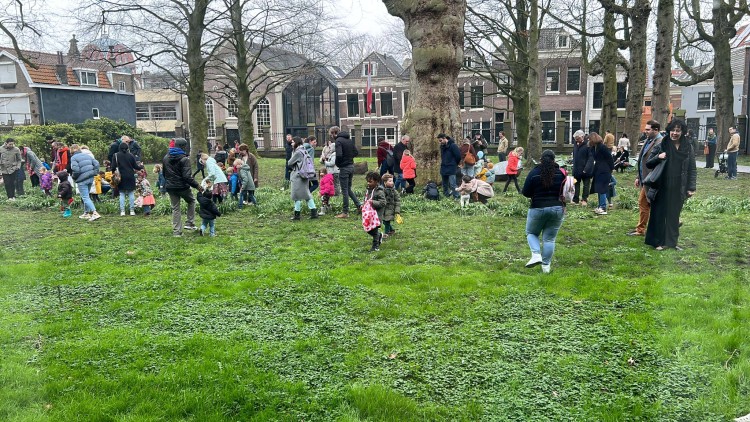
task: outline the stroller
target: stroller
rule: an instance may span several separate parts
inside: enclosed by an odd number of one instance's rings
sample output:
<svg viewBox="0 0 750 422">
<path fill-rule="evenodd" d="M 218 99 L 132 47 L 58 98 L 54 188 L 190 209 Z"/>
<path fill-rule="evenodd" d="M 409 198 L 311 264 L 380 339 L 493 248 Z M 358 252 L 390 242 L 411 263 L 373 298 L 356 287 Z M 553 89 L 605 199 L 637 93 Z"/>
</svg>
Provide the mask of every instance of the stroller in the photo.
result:
<svg viewBox="0 0 750 422">
<path fill-rule="evenodd" d="M 715 178 L 718 178 L 719 174 L 728 172 L 727 163 L 727 158 L 726 153 L 721 153 L 719 156 L 718 165 L 719 163 L 719 169 L 715 171 Z"/>
</svg>

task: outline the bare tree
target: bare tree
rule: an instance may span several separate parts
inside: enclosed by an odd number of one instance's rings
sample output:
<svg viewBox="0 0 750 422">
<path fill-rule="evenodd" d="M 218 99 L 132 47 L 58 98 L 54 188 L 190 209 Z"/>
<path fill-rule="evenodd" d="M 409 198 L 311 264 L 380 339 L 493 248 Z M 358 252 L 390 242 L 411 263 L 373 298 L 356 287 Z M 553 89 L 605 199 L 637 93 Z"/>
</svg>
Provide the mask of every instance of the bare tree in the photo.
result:
<svg viewBox="0 0 750 422">
<path fill-rule="evenodd" d="M 653 118 L 662 124 L 666 125 L 669 114 L 671 74 L 672 66 L 672 54 L 674 27 L 675 7 L 674 0 L 658 0 L 658 8 L 656 20 L 657 38 L 654 59 L 654 66 L 652 100 L 652 114 Z M 631 140 L 635 137 L 631 136 Z"/>
<path fill-rule="evenodd" d="M 403 20 L 405 27 L 405 33 L 413 48 L 413 58 L 409 107 L 403 127 L 411 136 L 414 146 L 414 156 L 423 171 L 418 175 L 421 181 L 438 177 L 440 164 L 439 149 L 436 137 L 440 132 L 457 136 L 460 132 L 460 113 L 456 86 L 463 59 L 464 37 L 464 27 L 466 11 L 466 0 L 418 0 L 406 2 L 401 0 L 383 0 L 390 14 Z"/>
<path fill-rule="evenodd" d="M 689 86 L 713 78 L 716 96 L 716 119 L 720 141 L 719 150 L 725 147 L 729 140 L 728 128 L 734 125 L 734 116 L 733 74 L 731 66 L 731 52 L 730 41 L 736 34 L 736 25 L 748 14 L 748 4 L 746 0 L 714 0 L 710 16 L 703 16 L 700 1 L 696 0 L 685 0 L 683 4 L 686 17 L 690 22 L 694 23 L 695 34 L 687 33 L 682 24 L 683 19 L 682 13 L 678 14 L 676 45 L 673 56 L 680 66 L 690 77 L 686 80 L 678 80 L 672 77 L 672 82 L 681 86 Z M 712 67 L 700 73 L 696 72 L 683 58 L 682 51 L 691 47 L 700 49 L 703 42 L 712 46 L 715 59 Z"/>
<path fill-rule="evenodd" d="M 371 53 L 376 52 L 393 57 L 400 61 L 411 56 L 411 51 L 405 38 L 403 28 L 403 22 L 396 18 L 400 25 L 389 25 L 385 33 L 377 35 L 366 33 L 354 33 L 347 31 L 339 31 L 332 34 L 327 43 L 329 50 L 336 53 L 330 56 L 330 62 L 348 72 Z M 402 42 L 406 41 L 406 45 Z"/>
<path fill-rule="evenodd" d="M 43 36 L 42 27 L 45 22 L 38 14 L 38 10 L 44 5 L 37 1 L 7 0 L 0 0 L 0 30 L 0 40 L 7 39 L 10 43 L 15 51 L 17 58 L 33 68 L 39 67 L 28 58 L 21 47 L 20 41 L 26 38 L 37 38 Z"/>
<path fill-rule="evenodd" d="M 214 0 L 92 0 L 78 9 L 79 19 L 88 25 L 89 30 L 96 31 L 105 25 L 122 37 L 131 47 L 136 56 L 136 61 L 146 63 L 161 70 L 185 86 L 188 99 L 190 119 L 190 143 L 192 152 L 206 145 L 208 133 L 208 121 L 206 111 L 206 96 L 204 86 L 206 65 L 215 52 L 219 45 L 217 37 L 206 31 L 206 27 L 213 26 L 226 16 L 226 10 L 213 9 Z"/>
</svg>

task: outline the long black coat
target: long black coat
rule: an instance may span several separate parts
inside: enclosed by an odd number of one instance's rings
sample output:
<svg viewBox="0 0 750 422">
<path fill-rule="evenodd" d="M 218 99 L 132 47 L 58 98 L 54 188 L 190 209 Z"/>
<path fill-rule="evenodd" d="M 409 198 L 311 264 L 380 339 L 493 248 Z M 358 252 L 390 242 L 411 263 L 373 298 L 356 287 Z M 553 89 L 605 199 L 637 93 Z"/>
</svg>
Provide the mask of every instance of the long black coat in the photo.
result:
<svg viewBox="0 0 750 422">
<path fill-rule="evenodd" d="M 593 157 L 595 162 L 594 166 L 593 175 L 594 179 L 591 191 L 599 194 L 604 194 L 608 193 L 609 185 L 614 167 L 614 161 L 610 150 L 603 144 L 597 144 L 593 151 Z"/>
<path fill-rule="evenodd" d="M 143 166 L 138 164 L 135 157 L 128 150 L 128 145 L 121 142 L 118 153 L 114 155 L 112 165 L 115 168 L 119 170 L 122 179 L 118 185 L 118 190 L 127 192 L 135 190 L 136 184 L 135 171 L 143 169 Z"/>
<path fill-rule="evenodd" d="M 573 156 L 573 176 L 579 180 L 586 178 L 590 178 L 592 175 L 593 168 L 587 168 L 587 165 L 590 161 L 593 165 L 593 159 L 591 156 L 589 148 L 586 142 L 574 145 Z"/>
</svg>

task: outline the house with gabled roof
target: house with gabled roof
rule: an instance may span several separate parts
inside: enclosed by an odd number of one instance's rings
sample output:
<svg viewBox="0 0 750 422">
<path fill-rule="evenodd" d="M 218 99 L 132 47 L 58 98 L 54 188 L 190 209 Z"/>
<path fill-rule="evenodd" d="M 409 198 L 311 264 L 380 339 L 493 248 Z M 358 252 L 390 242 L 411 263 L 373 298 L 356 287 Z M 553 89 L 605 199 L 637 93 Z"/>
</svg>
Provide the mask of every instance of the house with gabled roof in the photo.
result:
<svg viewBox="0 0 750 422">
<path fill-rule="evenodd" d="M 0 125 L 44 124 L 49 122 L 80 123 L 88 119 L 105 117 L 117 120 L 124 120 L 131 124 L 135 124 L 135 110 L 134 83 L 132 73 L 118 70 L 105 61 L 90 61 L 81 56 L 77 48 L 75 37 L 71 41 L 71 48 L 65 57 L 61 51 L 56 54 L 33 51 L 23 51 L 23 54 L 34 66 L 22 61 L 17 57 L 14 49 L 0 47 Z"/>
<path fill-rule="evenodd" d="M 340 125 L 344 130 L 352 130 L 357 125 L 362 124 L 362 146 L 376 146 L 378 137 L 383 137 L 391 143 L 395 143 L 398 139 L 403 118 L 408 103 L 409 81 L 409 74 L 408 69 L 404 69 L 393 57 L 376 52 L 372 52 L 338 81 L 338 97 Z M 373 94 L 373 100 L 370 114 L 366 109 L 366 92 L 368 75 L 371 82 Z"/>
</svg>

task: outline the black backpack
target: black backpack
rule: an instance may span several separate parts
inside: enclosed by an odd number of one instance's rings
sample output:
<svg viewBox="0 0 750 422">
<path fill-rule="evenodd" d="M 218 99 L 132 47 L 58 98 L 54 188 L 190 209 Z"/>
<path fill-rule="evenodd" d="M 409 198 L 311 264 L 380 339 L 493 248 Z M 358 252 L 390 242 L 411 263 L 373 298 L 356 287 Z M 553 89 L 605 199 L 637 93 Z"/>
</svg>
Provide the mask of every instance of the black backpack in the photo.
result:
<svg viewBox="0 0 750 422">
<path fill-rule="evenodd" d="M 429 200 L 439 200 L 439 191 L 436 184 L 432 183 L 429 183 L 425 188 L 425 198 Z"/>
</svg>

